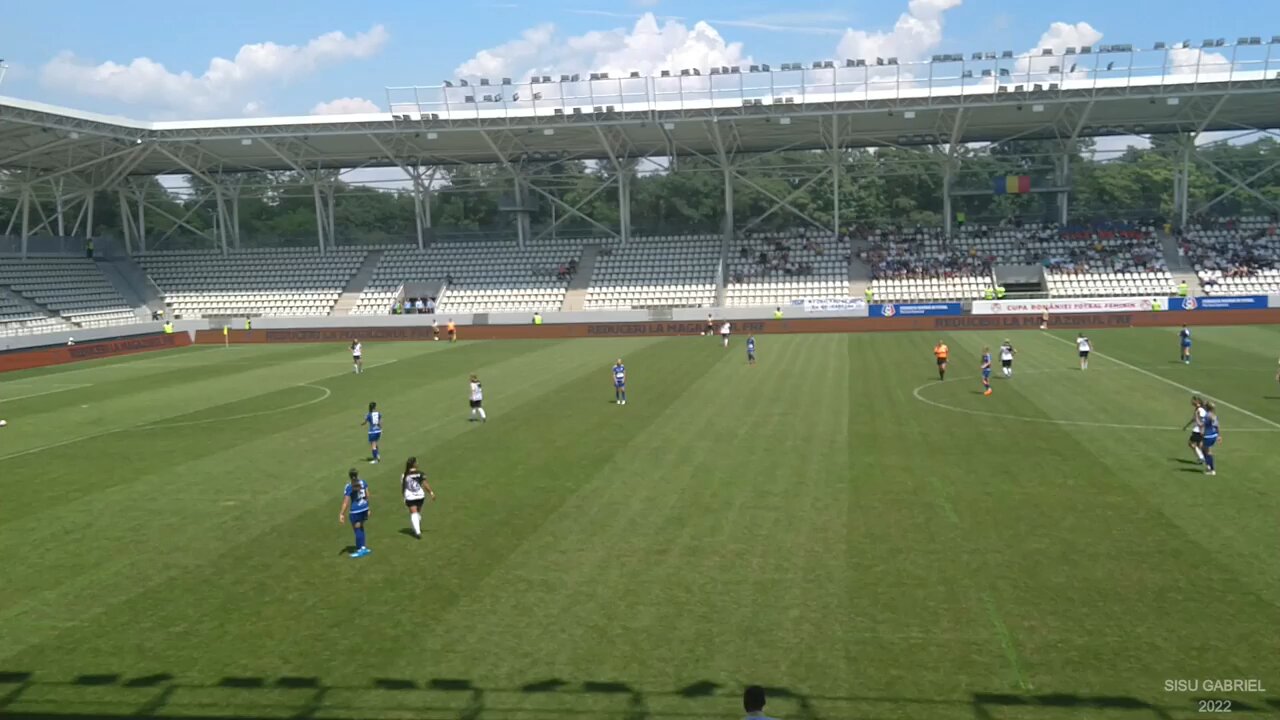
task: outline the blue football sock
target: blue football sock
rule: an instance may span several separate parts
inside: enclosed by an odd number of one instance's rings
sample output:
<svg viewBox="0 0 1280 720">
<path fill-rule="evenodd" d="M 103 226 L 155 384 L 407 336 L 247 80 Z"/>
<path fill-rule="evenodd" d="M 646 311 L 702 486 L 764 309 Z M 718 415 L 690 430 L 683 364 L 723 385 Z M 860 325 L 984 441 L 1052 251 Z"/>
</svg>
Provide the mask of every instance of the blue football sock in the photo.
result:
<svg viewBox="0 0 1280 720">
<path fill-rule="evenodd" d="M 1205 463 L 1210 471 L 1215 471 L 1215 460 L 1213 455 L 1206 453 L 1205 456 Z"/>
<path fill-rule="evenodd" d="M 624 390 L 621 394 L 621 398 L 623 402 L 626 402 L 626 393 Z"/>
<path fill-rule="evenodd" d="M 376 460 L 380 459 L 380 454 L 379 450 L 375 447 L 372 451 L 372 456 L 374 460 Z"/>
<path fill-rule="evenodd" d="M 365 532 L 362 526 L 359 528 L 354 528 L 355 542 L 357 549 L 365 547 Z"/>
</svg>

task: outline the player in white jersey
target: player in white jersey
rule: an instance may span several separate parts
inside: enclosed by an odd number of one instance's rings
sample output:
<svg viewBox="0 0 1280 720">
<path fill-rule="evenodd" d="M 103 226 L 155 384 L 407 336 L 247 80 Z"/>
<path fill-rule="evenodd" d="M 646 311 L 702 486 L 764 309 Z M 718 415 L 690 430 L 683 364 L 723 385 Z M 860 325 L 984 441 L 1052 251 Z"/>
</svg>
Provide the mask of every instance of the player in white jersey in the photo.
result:
<svg viewBox="0 0 1280 720">
<path fill-rule="evenodd" d="M 417 539 L 421 539 L 421 509 L 428 496 L 434 502 L 436 495 L 417 466 L 416 457 L 411 457 L 407 460 L 402 479 L 402 491 L 405 504 L 409 510 L 413 536 Z"/>
<path fill-rule="evenodd" d="M 1202 446 L 1204 421 L 1207 414 L 1202 399 L 1198 396 L 1192 396 L 1191 401 L 1193 408 L 1193 415 L 1183 429 L 1191 428 L 1191 433 L 1188 440 L 1188 445 L 1194 452 L 1199 463 L 1203 465 L 1204 459 Z"/>
<path fill-rule="evenodd" d="M 1089 355 L 1092 349 L 1090 340 L 1082 334 L 1078 334 L 1076 342 L 1080 361 L 1080 366 L 1081 370 L 1087 370 L 1089 362 Z"/>
<path fill-rule="evenodd" d="M 477 375 L 470 375 L 470 383 L 469 388 L 471 415 L 469 421 L 474 422 L 478 420 L 481 422 L 487 422 L 486 412 L 482 406 L 483 400 L 483 389 Z"/>
<path fill-rule="evenodd" d="M 723 341 L 723 345 L 726 349 L 729 345 L 729 341 L 731 332 L 731 324 L 727 321 L 721 325 L 720 332 Z"/>
<path fill-rule="evenodd" d="M 358 374 L 363 372 L 362 357 L 362 343 L 357 339 L 353 339 L 351 342 L 350 349 L 352 354 L 354 373 Z"/>
<path fill-rule="evenodd" d="M 1007 339 L 1000 345 L 1000 357 L 1003 375 L 1007 378 L 1011 378 L 1013 373 L 1012 365 L 1016 351 L 1012 346 L 1010 341 Z"/>
</svg>

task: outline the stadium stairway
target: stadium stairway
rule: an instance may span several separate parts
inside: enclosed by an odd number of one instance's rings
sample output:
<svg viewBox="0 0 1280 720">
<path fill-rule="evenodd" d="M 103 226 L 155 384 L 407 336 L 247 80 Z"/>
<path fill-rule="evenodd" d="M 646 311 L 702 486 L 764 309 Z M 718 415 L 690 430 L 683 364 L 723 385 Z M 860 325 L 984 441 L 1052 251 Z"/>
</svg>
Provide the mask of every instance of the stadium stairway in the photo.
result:
<svg viewBox="0 0 1280 720">
<path fill-rule="evenodd" d="M 335 305 L 331 315 L 337 316 L 344 316 L 351 315 L 366 287 L 370 282 L 384 254 L 383 250 L 374 250 L 367 254 L 362 265 L 351 278 Z"/>
<path fill-rule="evenodd" d="M 588 289 L 594 273 L 595 266 L 601 250 L 601 244 L 592 244 L 584 246 L 578 262 L 578 268 L 577 272 L 568 284 L 561 310 L 565 312 L 575 312 L 584 310 Z"/>
<path fill-rule="evenodd" d="M 130 305 L 141 320 L 150 320 L 154 312 L 165 311 L 164 299 L 158 288 L 132 258 L 127 256 L 105 258 L 95 258 L 95 264 L 101 274 L 124 300 Z"/>
<path fill-rule="evenodd" d="M 855 250 L 851 252 L 849 266 L 849 295 L 853 298 L 865 298 L 865 292 L 872 282 L 872 275 L 871 268 L 859 258 Z"/>
<path fill-rule="evenodd" d="M 1170 234 L 1160 231 L 1159 235 L 1164 257 L 1171 274 L 1171 282 L 1175 287 L 1184 282 L 1195 292 L 1202 292 L 1203 290 L 1200 279 L 1194 269 L 1183 255 L 1179 252 L 1180 248 L 1177 239 Z"/>
<path fill-rule="evenodd" d="M 1180 254 L 1177 240 L 1171 235 L 1160 231 L 1159 235 L 1165 260 L 1170 271 L 1175 273 L 1181 270 L 1190 270 L 1190 267 L 1185 257 Z"/>
</svg>

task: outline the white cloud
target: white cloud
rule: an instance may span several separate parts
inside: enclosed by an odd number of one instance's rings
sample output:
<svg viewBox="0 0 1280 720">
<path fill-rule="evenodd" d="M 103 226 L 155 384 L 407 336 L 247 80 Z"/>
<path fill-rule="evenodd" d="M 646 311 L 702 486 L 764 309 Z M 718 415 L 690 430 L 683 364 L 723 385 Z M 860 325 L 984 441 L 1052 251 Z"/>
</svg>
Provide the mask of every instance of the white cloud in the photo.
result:
<svg viewBox="0 0 1280 720">
<path fill-rule="evenodd" d="M 1173 74 L 1189 74 L 1224 73 L 1230 70 L 1230 61 L 1224 54 L 1192 48 L 1176 48 L 1169 51 L 1166 71 Z"/>
<path fill-rule="evenodd" d="M 878 57 L 896 57 L 903 61 L 922 59 L 942 41 L 945 13 L 961 5 L 963 0 L 911 0 L 907 11 L 899 16 L 892 30 L 885 32 L 871 32 L 850 29 L 846 30 L 837 47 L 837 57 L 872 60 Z"/>
<path fill-rule="evenodd" d="M 600 72 L 622 75 L 634 70 L 649 75 L 664 69 L 707 68 L 714 66 L 739 65 L 749 62 L 740 43 L 729 43 L 708 22 L 698 22 L 691 28 L 678 20 L 668 19 L 662 23 L 651 13 L 644 13 L 632 27 L 590 32 L 575 36 L 562 36 L 554 24 L 546 23 L 528 29 L 517 39 L 478 53 L 455 69 L 459 77 L 496 79 L 504 77 L 524 78 L 533 73 L 546 74 Z"/>
<path fill-rule="evenodd" d="M 315 115 L 334 115 L 380 113 L 381 111 L 377 104 L 368 99 L 355 97 L 343 97 L 326 102 L 319 103 L 312 108 L 310 114 Z"/>
<path fill-rule="evenodd" d="M 123 64 L 110 61 L 95 65 L 65 50 L 47 63 L 42 70 L 42 82 L 48 88 L 145 107 L 160 112 L 178 112 L 201 115 L 239 111 L 256 101 L 254 94 L 268 86 L 286 84 L 325 68 L 345 61 L 370 57 L 381 50 L 389 36 L 384 27 L 380 25 L 351 37 L 341 32 L 331 32 L 312 39 L 303 45 L 280 45 L 270 41 L 242 46 L 233 59 L 213 58 L 200 76 L 187 71 L 174 72 L 150 58 L 139 57 Z"/>
<path fill-rule="evenodd" d="M 1041 75 L 1049 73 L 1051 67 L 1060 66 L 1069 59 L 1061 57 L 1067 47 L 1076 48 L 1095 45 L 1103 38 L 1103 34 L 1086 22 L 1079 22 L 1074 24 L 1063 22 L 1054 22 L 1041 36 L 1034 48 L 1018 60 L 1016 67 L 1018 75 L 1024 75 L 1029 72 L 1033 75 Z M 1056 57 L 1041 56 L 1043 49 L 1051 49 Z M 1069 65 L 1063 69 L 1068 71 L 1067 78 L 1084 74 L 1084 69 L 1078 70 L 1075 75 L 1069 74 Z M 1092 70 L 1092 64 L 1088 64 L 1087 69 Z"/>
</svg>

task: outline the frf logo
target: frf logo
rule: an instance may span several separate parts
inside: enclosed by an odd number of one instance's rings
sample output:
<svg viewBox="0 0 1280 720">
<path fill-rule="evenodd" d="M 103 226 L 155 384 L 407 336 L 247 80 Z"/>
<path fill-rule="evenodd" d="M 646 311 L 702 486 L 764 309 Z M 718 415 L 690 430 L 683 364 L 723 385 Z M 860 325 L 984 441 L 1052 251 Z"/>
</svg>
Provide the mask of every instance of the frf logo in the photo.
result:
<svg viewBox="0 0 1280 720">
<path fill-rule="evenodd" d="M 896 309 L 894 305 L 890 304 L 886 304 L 882 306 L 881 312 L 884 317 L 893 317 L 896 313 Z"/>
<path fill-rule="evenodd" d="M 1188 296 L 1182 299 L 1182 306 L 1183 310 L 1194 310 L 1197 308 L 1198 304 L 1197 300 L 1193 297 Z"/>
</svg>

